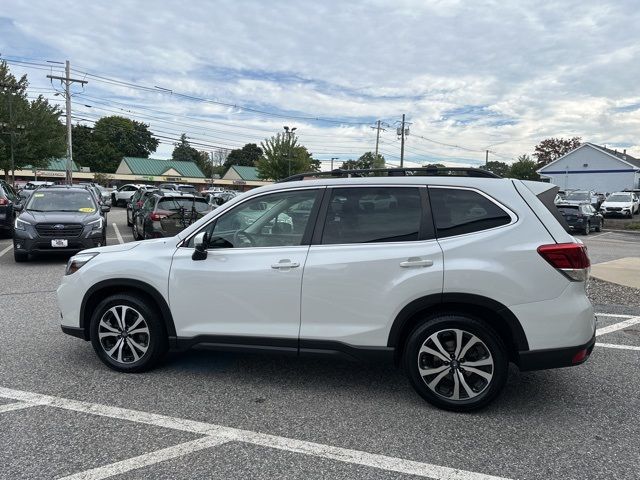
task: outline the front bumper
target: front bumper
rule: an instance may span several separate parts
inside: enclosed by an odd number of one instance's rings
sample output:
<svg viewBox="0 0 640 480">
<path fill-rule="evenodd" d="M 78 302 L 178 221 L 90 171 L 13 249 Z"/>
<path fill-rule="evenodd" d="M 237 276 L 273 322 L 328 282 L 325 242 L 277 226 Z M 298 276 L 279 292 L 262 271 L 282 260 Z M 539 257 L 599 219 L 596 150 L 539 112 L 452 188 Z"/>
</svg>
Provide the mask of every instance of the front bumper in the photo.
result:
<svg viewBox="0 0 640 480">
<path fill-rule="evenodd" d="M 68 243 L 67 247 L 53 247 L 52 242 L 53 238 L 45 237 L 40 237 L 35 230 L 30 229 L 28 230 L 14 230 L 14 249 L 19 252 L 30 253 L 62 253 L 69 254 L 76 253 L 82 250 L 92 248 L 103 246 L 104 242 L 103 237 L 105 233 L 101 230 L 97 231 L 93 230 L 83 231 L 79 237 L 64 238 Z"/>
<path fill-rule="evenodd" d="M 596 341 L 594 332 L 593 336 L 586 344 L 572 347 L 554 348 L 548 349 L 519 352 L 519 361 L 518 365 L 521 371 L 525 371 L 549 369 L 566 367 L 578 365 L 587 361 L 593 350 Z"/>
</svg>

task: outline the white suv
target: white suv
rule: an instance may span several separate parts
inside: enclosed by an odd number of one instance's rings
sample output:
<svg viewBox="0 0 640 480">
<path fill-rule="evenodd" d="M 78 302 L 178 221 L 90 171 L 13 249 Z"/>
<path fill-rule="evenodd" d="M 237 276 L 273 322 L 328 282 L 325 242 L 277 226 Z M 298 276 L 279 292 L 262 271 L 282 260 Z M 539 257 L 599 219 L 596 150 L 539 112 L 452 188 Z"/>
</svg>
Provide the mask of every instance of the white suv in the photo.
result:
<svg viewBox="0 0 640 480">
<path fill-rule="evenodd" d="M 86 250 L 70 259 L 58 295 L 64 332 L 91 341 L 99 358 L 109 367 L 123 372 L 139 372 L 155 366 L 168 350 L 198 346 L 231 351 L 271 351 L 294 354 L 338 354 L 359 358 L 390 358 L 403 365 L 416 391 L 431 403 L 450 410 L 467 411 L 488 404 L 505 385 L 509 361 L 526 370 L 571 366 L 586 361 L 594 347 L 595 315 L 584 290 L 590 266 L 585 247 L 563 229 L 553 202 L 556 188 L 549 184 L 496 178 L 470 170 L 467 175 L 393 176 L 358 178 L 332 178 L 284 182 L 253 190 L 228 202 L 174 237 Z"/>
</svg>

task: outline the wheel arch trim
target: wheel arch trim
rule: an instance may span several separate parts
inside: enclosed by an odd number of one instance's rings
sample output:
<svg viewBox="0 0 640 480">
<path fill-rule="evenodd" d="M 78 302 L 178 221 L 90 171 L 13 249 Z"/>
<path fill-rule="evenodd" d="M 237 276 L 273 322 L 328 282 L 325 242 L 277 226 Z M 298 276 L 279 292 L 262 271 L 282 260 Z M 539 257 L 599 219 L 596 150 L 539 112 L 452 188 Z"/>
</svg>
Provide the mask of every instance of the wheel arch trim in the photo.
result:
<svg viewBox="0 0 640 480">
<path fill-rule="evenodd" d="M 155 288 L 147 283 L 138 280 L 123 278 L 115 278 L 102 281 L 95 284 L 87 290 L 82 300 L 80 308 L 80 327 L 83 331 L 85 340 L 90 340 L 89 329 L 89 321 L 87 309 L 89 303 L 94 301 L 94 296 L 104 290 L 122 289 L 123 293 L 134 293 L 130 290 L 136 290 L 140 291 L 151 298 L 156 304 L 160 312 L 170 341 L 176 337 L 175 325 L 173 319 L 168 303 L 161 293 Z M 104 297 L 98 297 L 98 302 Z"/>
<path fill-rule="evenodd" d="M 517 351 L 528 351 L 529 347 L 526 335 L 517 317 L 504 305 L 492 299 L 479 295 L 464 293 L 442 293 L 424 296 L 414 300 L 408 304 L 399 312 L 394 321 L 389 332 L 387 346 L 398 348 L 401 341 L 406 333 L 406 328 L 411 326 L 417 315 L 426 311 L 449 307 L 454 311 L 456 306 L 461 307 L 479 307 L 495 313 L 504 324 L 508 327 L 513 344 L 513 348 Z"/>
</svg>

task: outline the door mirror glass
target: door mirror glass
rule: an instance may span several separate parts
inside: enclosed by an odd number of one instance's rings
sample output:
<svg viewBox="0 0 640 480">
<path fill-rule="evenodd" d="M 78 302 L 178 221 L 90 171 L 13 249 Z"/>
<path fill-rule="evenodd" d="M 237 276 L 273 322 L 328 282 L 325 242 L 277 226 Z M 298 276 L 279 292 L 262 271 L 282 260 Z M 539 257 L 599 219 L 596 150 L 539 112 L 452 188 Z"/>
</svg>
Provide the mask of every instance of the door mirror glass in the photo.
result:
<svg viewBox="0 0 640 480">
<path fill-rule="evenodd" d="M 110 211 L 111 207 L 109 205 L 105 204 L 102 204 L 100 208 L 101 212 L 106 213 Z"/>
<path fill-rule="evenodd" d="M 24 205 L 21 203 L 17 203 L 19 204 L 14 204 L 14 210 L 18 212 L 20 212 L 24 209 Z"/>
</svg>

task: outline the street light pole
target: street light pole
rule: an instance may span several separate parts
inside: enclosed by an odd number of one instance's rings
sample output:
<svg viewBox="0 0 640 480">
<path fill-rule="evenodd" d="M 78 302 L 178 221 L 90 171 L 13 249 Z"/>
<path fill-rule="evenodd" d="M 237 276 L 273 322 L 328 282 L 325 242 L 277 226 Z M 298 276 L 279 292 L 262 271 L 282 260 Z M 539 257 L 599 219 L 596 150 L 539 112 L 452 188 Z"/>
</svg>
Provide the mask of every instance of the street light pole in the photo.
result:
<svg viewBox="0 0 640 480">
<path fill-rule="evenodd" d="M 288 176 L 291 176 L 291 155 L 292 151 L 291 144 L 291 136 L 293 135 L 295 130 L 297 130 L 297 127 L 294 127 L 290 128 L 287 126 L 283 126 L 288 143 L 288 153 L 287 151 L 288 159 Z"/>
</svg>

